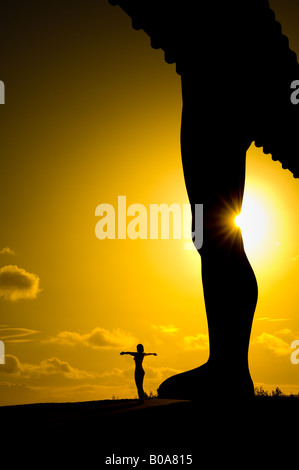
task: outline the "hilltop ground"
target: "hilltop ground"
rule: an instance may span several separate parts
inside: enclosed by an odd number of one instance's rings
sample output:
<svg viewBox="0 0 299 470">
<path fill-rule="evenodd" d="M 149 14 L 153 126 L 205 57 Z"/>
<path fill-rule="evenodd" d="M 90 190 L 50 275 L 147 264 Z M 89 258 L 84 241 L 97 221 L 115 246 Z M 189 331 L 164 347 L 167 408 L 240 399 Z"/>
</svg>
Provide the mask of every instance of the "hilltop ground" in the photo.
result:
<svg viewBox="0 0 299 470">
<path fill-rule="evenodd" d="M 56 468 L 70 468 L 75 464 L 85 469 L 93 468 L 97 469 L 122 468 L 133 468 L 135 464 L 130 460 L 119 461 L 116 457 L 132 456 L 139 457 L 138 463 L 135 468 L 177 468 L 183 461 L 185 468 L 207 468 L 226 464 L 234 468 L 257 463 L 268 466 L 282 456 L 285 462 L 298 448 L 299 398 L 285 397 L 256 397 L 251 403 L 223 400 L 199 403 L 186 401 L 151 399 L 139 404 L 137 400 L 110 400 L 75 403 L 51 403 L 0 407 L 1 433 L 1 446 L 15 463 L 30 463 L 31 468 L 43 468 L 54 464 Z M 150 464 L 150 455 L 161 455 L 159 462 Z M 192 463 L 186 458 L 191 455 Z M 178 462 L 174 455 L 180 456 Z"/>
</svg>

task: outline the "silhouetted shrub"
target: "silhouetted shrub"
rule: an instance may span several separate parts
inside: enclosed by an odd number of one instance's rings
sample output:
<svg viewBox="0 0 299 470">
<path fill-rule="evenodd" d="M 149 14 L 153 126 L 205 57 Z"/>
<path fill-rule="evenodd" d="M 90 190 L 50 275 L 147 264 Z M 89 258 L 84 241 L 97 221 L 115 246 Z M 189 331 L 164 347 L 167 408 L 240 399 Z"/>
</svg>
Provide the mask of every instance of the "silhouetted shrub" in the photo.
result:
<svg viewBox="0 0 299 470">
<path fill-rule="evenodd" d="M 274 397 L 281 397 L 285 395 L 279 388 L 280 387 L 276 387 L 275 391 L 273 390 L 272 389 L 271 396 Z"/>
<path fill-rule="evenodd" d="M 299 396 L 299 394 L 293 394 L 287 395 L 278 387 L 276 387 L 276 389 L 269 392 L 266 390 L 264 390 L 263 386 L 259 386 L 261 387 L 255 387 L 254 392 L 255 390 L 255 396 L 258 397 L 268 397 L 273 398 L 271 397 L 278 398 L 285 397 L 294 398 L 298 398 Z"/>
<path fill-rule="evenodd" d="M 256 387 L 255 388 L 255 395 L 261 397 L 267 397 L 269 396 L 269 392 L 264 390 L 263 386 L 258 387 L 260 388 Z"/>
</svg>

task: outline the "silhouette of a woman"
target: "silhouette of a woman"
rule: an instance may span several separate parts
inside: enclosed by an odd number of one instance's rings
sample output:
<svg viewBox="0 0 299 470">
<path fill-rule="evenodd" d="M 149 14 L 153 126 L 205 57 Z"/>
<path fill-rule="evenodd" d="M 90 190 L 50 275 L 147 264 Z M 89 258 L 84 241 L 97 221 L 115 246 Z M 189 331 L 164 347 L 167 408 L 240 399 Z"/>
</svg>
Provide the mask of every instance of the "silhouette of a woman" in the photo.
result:
<svg viewBox="0 0 299 470">
<path fill-rule="evenodd" d="M 140 403 L 141 402 L 143 402 L 144 398 L 143 382 L 144 378 L 145 372 L 142 365 L 144 357 L 147 356 L 152 355 L 157 356 L 157 354 L 155 353 L 145 353 L 144 351 L 144 347 L 142 344 L 138 344 L 137 347 L 137 352 L 123 352 L 119 353 L 122 355 L 127 354 L 134 356 L 135 366 L 135 381 L 138 393 Z"/>
</svg>

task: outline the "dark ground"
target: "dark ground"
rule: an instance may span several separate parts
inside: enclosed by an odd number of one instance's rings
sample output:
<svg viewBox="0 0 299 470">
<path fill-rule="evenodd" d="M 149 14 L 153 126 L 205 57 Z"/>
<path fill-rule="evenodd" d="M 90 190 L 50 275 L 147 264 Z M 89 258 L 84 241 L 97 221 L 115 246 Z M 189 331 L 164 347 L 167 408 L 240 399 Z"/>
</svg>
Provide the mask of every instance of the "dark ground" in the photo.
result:
<svg viewBox="0 0 299 470">
<path fill-rule="evenodd" d="M 142 406 L 135 400 L 112 400 L 76 403 L 51 403 L 0 407 L 1 433 L 1 455 L 7 455 L 15 464 L 23 465 L 28 462 L 31 468 L 42 468 L 55 465 L 55 468 L 70 468 L 74 465 L 83 468 L 132 468 L 131 464 L 113 465 L 105 464 L 106 457 L 140 456 L 136 469 L 151 468 L 176 468 L 182 465 L 168 462 L 154 465 L 149 462 L 149 455 L 179 455 L 186 468 L 212 468 L 226 465 L 230 468 L 242 468 L 250 464 L 267 468 L 280 462 L 280 467 L 285 469 L 287 464 L 297 464 L 296 456 L 299 445 L 299 398 L 283 397 L 256 397 L 252 402 L 241 403 L 235 400 L 220 400 L 202 403 L 182 401 L 154 399 L 146 400 Z M 186 455 L 191 455 L 192 464 L 187 464 Z"/>
</svg>

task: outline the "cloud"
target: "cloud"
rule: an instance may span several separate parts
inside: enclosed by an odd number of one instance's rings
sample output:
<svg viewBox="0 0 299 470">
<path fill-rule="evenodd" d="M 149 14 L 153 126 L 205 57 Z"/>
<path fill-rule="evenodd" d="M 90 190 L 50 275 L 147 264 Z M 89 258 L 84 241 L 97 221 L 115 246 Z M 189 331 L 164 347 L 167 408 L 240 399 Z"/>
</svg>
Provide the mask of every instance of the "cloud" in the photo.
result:
<svg viewBox="0 0 299 470">
<path fill-rule="evenodd" d="M 17 342 L 27 342 L 32 340 L 24 337 L 38 333 L 38 331 L 25 328 L 17 328 L 1 327 L 0 325 L 0 338 L 1 340 L 5 340 L 5 343 L 12 342 L 16 343 Z"/>
<path fill-rule="evenodd" d="M 0 374 L 7 374 L 11 376 L 20 376 L 23 378 L 33 378 L 51 375 L 61 375 L 70 379 L 88 379 L 97 377 L 98 374 L 77 369 L 73 367 L 67 362 L 55 357 L 49 358 L 42 361 L 38 364 L 27 363 L 23 363 L 15 356 L 9 354 L 5 356 L 5 364 L 1 365 Z"/>
<path fill-rule="evenodd" d="M 286 342 L 277 335 L 280 333 L 285 334 L 290 332 L 290 330 L 282 330 L 282 331 L 271 334 L 264 332 L 258 336 L 253 339 L 252 344 L 258 344 L 267 349 L 271 351 L 278 356 L 283 356 L 290 355 L 291 353 L 290 343 Z"/>
<path fill-rule="evenodd" d="M 176 369 L 168 367 L 162 367 L 164 366 L 158 367 L 146 366 L 145 371 L 146 369 L 146 379 L 149 380 L 153 381 L 154 380 L 160 383 L 167 379 L 167 378 L 180 373 L 183 371 Z"/>
<path fill-rule="evenodd" d="M 125 378 L 129 377 L 131 380 L 132 376 L 132 367 L 127 368 L 123 369 L 118 368 L 114 368 L 110 370 L 104 372 L 100 374 L 99 375 L 99 376 L 104 378 L 117 377 Z"/>
<path fill-rule="evenodd" d="M 6 354 L 8 355 L 5 355 L 5 364 L 2 364 L 0 368 L 0 373 L 17 375 L 20 373 L 21 367 L 20 362 L 16 356 L 10 355 Z"/>
<path fill-rule="evenodd" d="M 296 256 L 291 259 L 295 262 L 299 261 L 299 254 L 296 255 Z"/>
<path fill-rule="evenodd" d="M 156 325 L 152 324 L 151 327 L 156 330 L 165 334 L 173 335 L 177 333 L 179 330 L 180 329 L 176 327 L 172 324 L 166 325 L 168 326 L 162 325 Z"/>
<path fill-rule="evenodd" d="M 275 335 L 280 335 L 287 336 L 291 338 L 294 338 L 296 335 L 295 336 L 291 329 L 287 328 L 285 328 L 280 330 L 276 332 L 275 331 Z"/>
<path fill-rule="evenodd" d="M 188 351 L 201 350 L 207 350 L 209 347 L 209 339 L 208 334 L 204 334 L 200 333 L 195 336 L 185 336 L 184 339 L 184 349 Z"/>
<path fill-rule="evenodd" d="M 40 291 L 39 287 L 39 283 L 40 279 L 36 274 L 29 273 L 23 269 L 18 267 L 14 265 L 8 265 L 0 268 L 0 296 L 7 300 L 14 301 L 21 299 L 34 299 Z"/>
<path fill-rule="evenodd" d="M 12 249 L 8 247 L 4 247 L 4 248 L 0 250 L 0 255 L 2 254 L 15 255 L 15 251 Z"/>
<path fill-rule="evenodd" d="M 130 333 L 120 329 L 116 329 L 111 331 L 100 327 L 96 327 L 89 333 L 82 334 L 77 332 L 69 331 L 60 332 L 56 337 L 49 338 L 51 339 L 47 341 L 71 346 L 81 344 L 96 349 L 116 349 L 130 347 L 138 343 L 137 339 Z"/>
<path fill-rule="evenodd" d="M 288 321 L 288 319 L 286 318 L 275 318 L 265 317 L 262 317 L 254 319 L 257 321 L 262 321 L 275 322 Z"/>
<path fill-rule="evenodd" d="M 107 387 L 115 387 L 113 388 L 121 387 L 125 389 L 131 389 L 130 394 L 136 395 L 137 393 L 134 380 L 134 369 L 133 360 L 132 363 L 129 367 L 123 369 L 115 368 L 104 372 L 98 375 Z M 145 390 L 155 392 L 163 381 L 172 376 L 180 373 L 183 371 L 174 368 L 161 366 L 156 367 L 152 364 L 156 363 L 153 357 L 152 360 L 147 360 L 145 367 L 145 380 L 144 384 Z"/>
<path fill-rule="evenodd" d="M 59 374 L 63 375 L 68 378 L 73 379 L 95 378 L 97 374 L 78 369 L 73 367 L 67 362 L 60 359 L 56 357 L 52 357 L 41 362 L 37 369 L 37 373 L 41 375 Z"/>
</svg>

